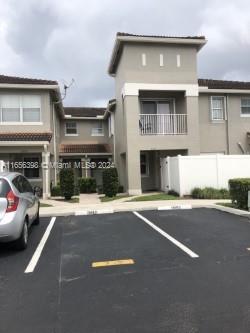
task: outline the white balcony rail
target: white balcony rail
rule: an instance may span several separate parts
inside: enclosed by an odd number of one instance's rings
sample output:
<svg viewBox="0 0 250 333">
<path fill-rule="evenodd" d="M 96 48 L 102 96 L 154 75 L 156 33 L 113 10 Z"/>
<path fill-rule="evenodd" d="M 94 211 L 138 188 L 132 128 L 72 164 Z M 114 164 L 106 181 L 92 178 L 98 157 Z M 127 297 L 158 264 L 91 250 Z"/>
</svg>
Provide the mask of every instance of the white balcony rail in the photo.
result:
<svg viewBox="0 0 250 333">
<path fill-rule="evenodd" d="M 187 114 L 140 114 L 140 134 L 143 135 L 182 135 L 187 134 Z"/>
</svg>

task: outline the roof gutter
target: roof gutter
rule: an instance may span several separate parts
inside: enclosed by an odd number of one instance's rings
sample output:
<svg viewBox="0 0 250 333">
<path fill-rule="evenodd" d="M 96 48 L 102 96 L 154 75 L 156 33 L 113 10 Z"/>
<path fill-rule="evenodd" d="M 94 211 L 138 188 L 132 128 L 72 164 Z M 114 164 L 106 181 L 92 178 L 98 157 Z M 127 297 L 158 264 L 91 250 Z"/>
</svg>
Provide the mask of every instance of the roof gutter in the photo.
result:
<svg viewBox="0 0 250 333">
<path fill-rule="evenodd" d="M 54 90 L 60 92 L 60 89 L 58 85 L 35 84 L 13 84 L 1 83 L 0 86 L 0 88 L 5 88 L 10 89 L 8 88 L 15 89 L 31 89 L 38 90 L 36 89 L 43 90 Z"/>
<path fill-rule="evenodd" d="M 222 93 L 233 94 L 237 93 L 242 94 L 250 94 L 250 90 L 242 89 L 210 89 L 207 87 L 199 87 L 199 92 L 202 93 Z"/>
</svg>

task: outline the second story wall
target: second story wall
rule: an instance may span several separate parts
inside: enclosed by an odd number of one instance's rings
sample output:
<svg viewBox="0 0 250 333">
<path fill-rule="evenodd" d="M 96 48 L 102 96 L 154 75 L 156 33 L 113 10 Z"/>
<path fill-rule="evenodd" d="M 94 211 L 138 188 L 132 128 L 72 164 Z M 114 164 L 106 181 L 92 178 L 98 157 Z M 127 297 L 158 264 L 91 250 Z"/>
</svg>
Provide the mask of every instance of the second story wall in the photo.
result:
<svg viewBox="0 0 250 333">
<path fill-rule="evenodd" d="M 244 112 L 244 102 L 241 102 L 247 100 L 250 106 L 250 95 L 216 93 L 218 94 L 200 94 L 199 99 L 199 125 L 201 149 L 201 153 L 213 153 L 236 154 L 242 154 L 241 145 L 245 152 L 249 154 L 250 148 L 247 137 L 247 133 L 250 132 L 250 114 L 243 114 L 249 111 L 248 106 Z M 223 99 L 224 110 L 222 119 L 219 120 L 213 119 L 212 110 L 212 98 L 218 98 Z"/>
<path fill-rule="evenodd" d="M 182 83 L 197 84 L 197 52 L 196 48 L 191 46 L 171 45 L 162 45 L 154 44 L 156 45 L 146 44 L 126 44 L 124 45 L 121 57 L 116 74 L 116 81 L 143 83 L 164 83 L 171 84 Z"/>
<path fill-rule="evenodd" d="M 45 91 L 21 89 L 0 89 L 0 128 L 2 132 L 40 132 L 53 131 L 51 119 L 52 105 L 49 92 Z"/>
<path fill-rule="evenodd" d="M 111 138 L 109 137 L 108 122 L 107 120 L 85 120 L 77 119 L 67 120 L 65 119 L 61 121 L 60 132 L 60 141 L 64 143 L 87 143 L 85 144 L 94 143 L 98 143 L 102 144 L 102 143 L 106 144 L 111 142 Z M 65 127 L 68 126 L 68 128 Z"/>
</svg>

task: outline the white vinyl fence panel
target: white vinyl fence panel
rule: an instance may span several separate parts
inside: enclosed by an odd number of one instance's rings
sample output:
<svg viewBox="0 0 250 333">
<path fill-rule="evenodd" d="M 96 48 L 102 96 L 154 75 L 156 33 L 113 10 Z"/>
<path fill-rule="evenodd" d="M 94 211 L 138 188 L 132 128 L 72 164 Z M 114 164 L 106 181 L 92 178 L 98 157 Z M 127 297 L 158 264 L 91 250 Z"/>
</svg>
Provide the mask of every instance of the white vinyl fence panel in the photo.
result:
<svg viewBox="0 0 250 333">
<path fill-rule="evenodd" d="M 183 156 L 171 157 L 167 157 L 162 172 L 166 172 L 168 176 L 164 178 L 165 184 L 162 185 L 162 188 L 175 190 L 181 195 L 189 195 L 194 187 L 198 187 L 202 188 L 207 187 L 213 187 L 218 189 L 223 188 L 228 188 L 228 180 L 234 178 L 241 178 L 250 177 L 250 155 L 221 155 L 216 155 Z"/>
</svg>

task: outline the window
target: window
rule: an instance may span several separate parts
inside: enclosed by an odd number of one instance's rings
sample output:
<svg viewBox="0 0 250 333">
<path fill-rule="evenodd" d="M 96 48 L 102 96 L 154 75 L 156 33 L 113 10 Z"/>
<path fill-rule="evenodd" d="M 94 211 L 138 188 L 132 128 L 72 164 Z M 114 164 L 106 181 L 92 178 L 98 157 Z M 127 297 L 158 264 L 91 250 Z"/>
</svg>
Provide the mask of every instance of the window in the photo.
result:
<svg viewBox="0 0 250 333">
<path fill-rule="evenodd" d="M 75 122 L 66 122 L 65 125 L 65 134 L 69 136 L 79 135 L 77 133 L 77 123 Z"/>
<path fill-rule="evenodd" d="M 146 153 L 142 153 L 141 155 L 140 153 L 140 164 L 141 176 L 146 177 L 149 175 L 149 170 L 148 155 Z"/>
<path fill-rule="evenodd" d="M 41 105 L 40 96 L 23 96 L 22 99 L 23 117 L 23 121 L 26 122 L 40 122 L 40 113 Z"/>
<path fill-rule="evenodd" d="M 177 56 L 177 67 L 181 67 L 181 57 L 179 53 Z"/>
<path fill-rule="evenodd" d="M 0 98 L 0 115 L 2 123 L 14 123 L 19 122 L 32 123 L 41 122 L 41 97 L 37 95 L 2 95 Z"/>
<path fill-rule="evenodd" d="M 225 98 L 223 97 L 212 96 L 211 99 L 211 119 L 214 121 L 220 121 L 225 119 Z"/>
<path fill-rule="evenodd" d="M 24 173 L 23 171 L 24 176 L 28 178 L 29 179 L 39 178 L 39 172 L 40 174 L 39 165 L 39 157 L 24 157 L 23 162 L 24 160 Z"/>
<path fill-rule="evenodd" d="M 164 58 L 163 54 L 160 54 L 160 67 L 163 67 L 164 65 Z"/>
<path fill-rule="evenodd" d="M 146 66 L 146 54 L 143 53 L 142 56 L 142 66 Z"/>
<path fill-rule="evenodd" d="M 92 131 L 91 135 L 94 136 L 104 136 L 104 132 L 103 123 L 102 121 L 98 121 L 98 123 L 97 121 L 92 129 Z"/>
<path fill-rule="evenodd" d="M 250 98 L 242 98 L 241 101 L 241 114 L 242 116 L 247 115 L 245 116 L 250 116 Z"/>
</svg>

